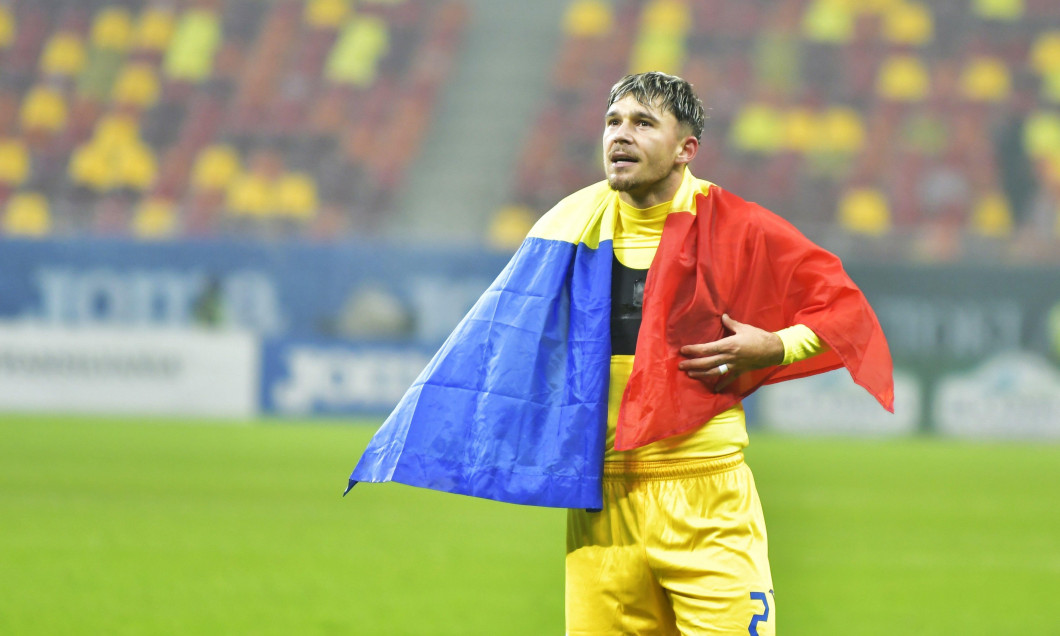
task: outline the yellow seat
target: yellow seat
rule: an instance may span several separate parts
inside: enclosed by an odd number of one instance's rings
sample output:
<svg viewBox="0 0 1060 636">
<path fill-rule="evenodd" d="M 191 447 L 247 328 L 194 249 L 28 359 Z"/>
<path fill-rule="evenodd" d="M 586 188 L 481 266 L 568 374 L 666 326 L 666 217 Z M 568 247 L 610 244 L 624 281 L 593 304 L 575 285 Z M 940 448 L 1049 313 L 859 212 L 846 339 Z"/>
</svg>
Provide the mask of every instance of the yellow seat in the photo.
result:
<svg viewBox="0 0 1060 636">
<path fill-rule="evenodd" d="M 1055 112 L 1039 110 L 1028 116 L 1024 123 L 1023 136 L 1024 147 L 1027 154 L 1035 158 L 1050 157 L 1060 154 L 1060 117 Z"/>
<path fill-rule="evenodd" d="M 316 215 L 318 208 L 317 186 L 313 178 L 305 173 L 286 173 L 281 177 L 275 187 L 276 199 L 276 211 L 279 215 L 300 220 L 310 219 Z"/>
<path fill-rule="evenodd" d="M 904 2 L 887 8 L 883 15 L 882 33 L 885 40 L 898 44 L 921 46 L 930 43 L 933 38 L 934 32 L 933 16 L 929 8 L 920 3 L 908 3 Z"/>
<path fill-rule="evenodd" d="M 226 195 L 226 206 L 230 214 L 237 216 L 262 217 L 269 216 L 273 210 L 274 199 L 271 184 L 259 175 L 252 173 L 245 173 L 235 178 L 229 186 Z"/>
<path fill-rule="evenodd" d="M 613 29 L 613 14 L 610 3 L 600 0 L 576 0 L 568 6 L 563 19 L 563 30 L 569 37 L 597 37 L 605 35 Z"/>
<path fill-rule="evenodd" d="M 167 75 L 177 79 L 198 82 L 206 79 L 212 74 L 215 54 L 221 43 L 221 25 L 216 13 L 206 9 L 190 9 L 182 15 L 176 26 L 163 62 L 163 68 Z"/>
<path fill-rule="evenodd" d="M 227 188 L 240 173 L 242 169 L 239 153 L 231 145 L 217 144 L 205 148 L 199 153 L 192 168 L 191 183 L 194 188 L 200 190 L 222 190 Z"/>
<path fill-rule="evenodd" d="M 806 108 L 793 108 L 784 114 L 784 132 L 783 145 L 785 149 L 801 153 L 809 152 L 818 144 L 823 135 L 820 117 L 813 111 Z"/>
<path fill-rule="evenodd" d="M 11 197 L 6 206 L 6 212 L 3 219 L 3 233 L 13 236 L 36 237 L 46 236 L 51 231 L 51 220 L 48 200 L 43 194 L 36 192 L 20 192 Z"/>
<path fill-rule="evenodd" d="M 982 195 L 975 203 L 971 218 L 971 230 L 978 235 L 994 238 L 1004 238 L 1011 234 L 1013 226 L 1012 216 L 1008 200 L 1001 192 L 991 191 Z"/>
<path fill-rule="evenodd" d="M 841 227 L 850 233 L 873 236 L 881 236 L 887 234 L 892 228 L 892 216 L 886 197 L 876 188 L 851 188 L 844 193 L 839 203 L 838 220 Z"/>
<path fill-rule="evenodd" d="M 893 55 L 884 61 L 877 75 L 876 82 L 876 89 L 879 96 L 887 100 L 903 102 L 911 102 L 920 101 L 926 98 L 930 89 L 930 81 L 928 71 L 920 59 L 911 55 Z"/>
<path fill-rule="evenodd" d="M 0 5 L 0 49 L 7 48 L 14 42 L 16 31 L 16 21 L 10 10 L 9 5 Z"/>
<path fill-rule="evenodd" d="M 154 184 L 157 174 L 157 162 L 153 150 L 145 143 L 137 139 L 118 146 L 113 150 L 112 160 L 115 173 L 115 181 L 121 187 L 144 192 Z"/>
<path fill-rule="evenodd" d="M 24 144 L 18 138 L 7 138 L 0 140 L 0 182 L 9 186 L 18 186 L 24 183 L 30 174 L 30 156 Z"/>
<path fill-rule="evenodd" d="M 91 43 L 97 48 L 104 50 L 125 51 L 131 44 L 133 33 L 133 26 L 132 19 L 128 10 L 120 6 L 111 5 L 100 10 L 97 14 L 91 29 Z"/>
<path fill-rule="evenodd" d="M 77 34 L 63 31 L 56 33 L 50 38 L 45 46 L 40 59 L 40 69 L 43 74 L 70 77 L 77 75 L 85 67 L 86 55 L 82 40 Z"/>
<path fill-rule="evenodd" d="M 1024 12 L 1024 0 L 972 0 L 971 5 L 972 13 L 980 17 L 987 19 L 1011 21 L 1018 21 L 1023 18 Z"/>
<path fill-rule="evenodd" d="M 157 161 L 152 149 L 140 139 L 138 125 L 134 119 L 121 115 L 112 115 L 103 118 L 98 122 L 91 139 L 74 150 L 68 168 L 69 176 L 74 182 L 98 191 L 105 191 L 117 188 L 127 188 L 143 192 L 152 186 L 157 176 Z"/>
<path fill-rule="evenodd" d="M 1011 79 L 1008 68 L 1000 59 L 989 57 L 979 56 L 970 60 L 963 70 L 960 79 L 960 89 L 963 96 L 967 99 L 974 101 L 1000 102 L 1008 99 L 1011 93 Z"/>
<path fill-rule="evenodd" d="M 177 213 L 176 206 L 172 200 L 159 197 L 145 197 L 137 207 L 131 224 L 134 236 L 144 239 L 159 239 L 170 238 L 176 234 L 177 226 Z"/>
<path fill-rule="evenodd" d="M 652 0 L 644 7 L 641 18 L 642 29 L 649 32 L 662 33 L 678 36 L 686 34 L 692 22 L 692 16 L 686 3 L 680 0 Z"/>
<path fill-rule="evenodd" d="M 1060 31 L 1054 30 L 1041 33 L 1035 40 L 1029 54 L 1029 63 L 1036 72 L 1043 75 L 1060 72 Z"/>
<path fill-rule="evenodd" d="M 127 65 L 117 77 L 112 90 L 112 100 L 117 104 L 125 104 L 132 105 L 142 108 L 147 108 L 155 104 L 159 98 L 160 90 L 159 82 L 155 74 L 153 65 L 141 62 Z"/>
<path fill-rule="evenodd" d="M 633 52 L 631 56 L 630 73 L 639 73 L 649 71 L 659 71 L 672 74 L 680 73 L 686 57 L 685 39 L 668 34 L 655 32 L 642 32 L 635 43 Z"/>
<path fill-rule="evenodd" d="M 813 42 L 832 44 L 841 44 L 849 42 L 853 38 L 856 14 L 850 3 L 843 0 L 814 0 L 805 8 L 801 21 L 801 32 L 806 39 Z"/>
<path fill-rule="evenodd" d="M 389 30 L 384 20 L 371 16 L 360 16 L 351 20 L 341 33 L 334 45 L 326 63 L 325 74 L 328 79 L 337 83 L 346 83 L 358 86 L 369 86 L 374 82 L 379 62 L 389 49 Z"/>
<path fill-rule="evenodd" d="M 677 0 L 651 0 L 644 8 L 641 14 L 640 28 L 631 56 L 630 73 L 637 73 L 654 70 L 674 74 L 681 72 L 686 56 L 685 43 L 686 35 L 691 23 L 690 11 L 683 1 Z"/>
<path fill-rule="evenodd" d="M 38 85 L 29 91 L 24 98 L 20 112 L 20 124 L 24 130 L 44 130 L 50 132 L 56 132 L 62 130 L 66 125 L 68 114 L 67 106 L 60 92 L 45 85 Z"/>
<path fill-rule="evenodd" d="M 730 130 L 729 143 L 735 148 L 749 152 L 774 153 L 781 150 L 784 139 L 785 123 L 783 114 L 775 108 L 765 104 L 752 102 L 746 105 L 737 115 Z"/>
<path fill-rule="evenodd" d="M 133 43 L 136 48 L 151 51 L 163 51 L 168 47 L 175 28 L 175 17 L 171 10 L 155 6 L 149 6 L 144 9 L 137 22 L 133 35 Z"/>
<path fill-rule="evenodd" d="M 126 115 L 107 115 L 100 118 L 97 122 L 93 133 L 92 142 L 102 147 L 110 148 L 116 145 L 129 143 L 139 138 L 139 126 L 136 120 Z"/>
<path fill-rule="evenodd" d="M 109 155 L 105 150 L 90 143 L 86 143 L 73 150 L 68 166 L 68 175 L 71 181 L 81 186 L 100 192 L 111 189 L 115 182 L 114 176 L 109 168 Z"/>
<path fill-rule="evenodd" d="M 338 29 L 351 13 L 350 0 L 309 0 L 306 4 L 303 14 L 303 18 L 306 24 L 315 28 L 334 30 Z"/>
<path fill-rule="evenodd" d="M 811 150 L 849 154 L 860 152 L 864 148 L 865 134 L 865 128 L 861 116 L 857 110 L 847 107 L 833 107 L 826 110 L 821 117 L 820 125 L 821 139 Z"/>
</svg>

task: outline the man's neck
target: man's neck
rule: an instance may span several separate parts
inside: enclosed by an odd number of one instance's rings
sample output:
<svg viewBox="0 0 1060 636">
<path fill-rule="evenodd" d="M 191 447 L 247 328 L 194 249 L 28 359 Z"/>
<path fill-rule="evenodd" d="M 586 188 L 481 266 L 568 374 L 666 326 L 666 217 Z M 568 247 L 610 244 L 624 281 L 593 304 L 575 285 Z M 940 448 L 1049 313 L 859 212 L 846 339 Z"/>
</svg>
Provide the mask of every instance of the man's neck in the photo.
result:
<svg viewBox="0 0 1060 636">
<path fill-rule="evenodd" d="M 672 201 L 683 180 L 686 167 L 682 165 L 673 171 L 665 178 L 648 186 L 643 190 L 632 190 L 619 192 L 619 197 L 622 201 L 636 208 L 645 209 L 667 202 Z"/>
</svg>

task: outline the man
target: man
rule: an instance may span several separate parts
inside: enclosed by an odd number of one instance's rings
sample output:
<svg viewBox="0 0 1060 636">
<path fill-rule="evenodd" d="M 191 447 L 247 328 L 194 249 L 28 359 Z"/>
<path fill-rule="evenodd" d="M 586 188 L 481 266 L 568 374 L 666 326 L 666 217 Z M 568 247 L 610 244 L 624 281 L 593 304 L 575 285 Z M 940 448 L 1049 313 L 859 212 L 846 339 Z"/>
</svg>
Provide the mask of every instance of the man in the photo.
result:
<svg viewBox="0 0 1060 636">
<path fill-rule="evenodd" d="M 644 283 L 675 196 L 688 176 L 687 165 L 696 156 L 704 118 L 703 107 L 686 83 L 659 74 L 626 77 L 612 89 L 603 135 L 604 167 L 609 187 L 619 193 L 617 222 L 613 241 L 611 403 L 605 459 L 604 508 L 598 513 L 572 509 L 568 514 L 567 617 L 569 634 L 635 633 L 640 634 L 687 633 L 773 633 L 772 583 L 767 559 L 765 527 L 753 480 L 739 453 L 748 444 L 743 412 L 737 404 L 695 431 L 626 451 L 615 451 L 613 437 L 620 401 L 631 373 L 641 318 L 640 309 Z M 714 388 L 720 391 L 741 372 L 782 364 L 786 350 L 805 358 L 823 347 L 811 330 L 795 327 L 777 334 L 739 323 L 723 314 L 723 324 L 734 334 L 709 344 L 690 342 L 680 350 L 689 358 L 677 365 L 691 377 L 706 381 L 719 380 Z"/>
<path fill-rule="evenodd" d="M 761 505 L 741 452 L 748 442 L 741 399 L 765 383 L 793 379 L 843 366 L 889 410 L 893 402 L 890 355 L 875 315 L 834 256 L 814 245 L 777 216 L 689 173 L 705 120 L 702 104 L 686 81 L 656 72 L 625 77 L 612 89 L 604 119 L 603 152 L 606 180 L 577 192 L 543 216 L 500 277 L 464 319 L 371 442 L 350 482 L 390 480 L 505 501 L 568 507 L 566 615 L 568 634 L 775 634 L 775 610 Z"/>
</svg>

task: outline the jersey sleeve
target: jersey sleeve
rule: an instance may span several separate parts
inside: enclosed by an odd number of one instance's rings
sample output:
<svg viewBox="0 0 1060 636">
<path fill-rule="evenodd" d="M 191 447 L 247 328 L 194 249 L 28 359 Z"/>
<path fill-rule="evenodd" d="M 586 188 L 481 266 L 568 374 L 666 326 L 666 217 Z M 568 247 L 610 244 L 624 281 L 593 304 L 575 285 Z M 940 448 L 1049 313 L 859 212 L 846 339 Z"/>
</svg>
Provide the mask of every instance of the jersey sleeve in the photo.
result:
<svg viewBox="0 0 1060 636">
<path fill-rule="evenodd" d="M 819 337 L 807 326 L 801 324 L 797 324 L 790 327 L 774 332 L 782 341 L 784 348 L 784 358 L 781 364 L 786 365 L 810 358 L 828 349 L 827 344 L 821 341 Z"/>
</svg>

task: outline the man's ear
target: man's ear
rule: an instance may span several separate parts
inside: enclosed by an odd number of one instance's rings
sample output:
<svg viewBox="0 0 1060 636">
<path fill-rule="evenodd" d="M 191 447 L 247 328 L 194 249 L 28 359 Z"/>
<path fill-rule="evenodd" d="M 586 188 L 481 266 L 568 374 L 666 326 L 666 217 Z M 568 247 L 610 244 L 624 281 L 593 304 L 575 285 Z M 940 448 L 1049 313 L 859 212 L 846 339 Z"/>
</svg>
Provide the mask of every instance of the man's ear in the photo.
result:
<svg viewBox="0 0 1060 636">
<path fill-rule="evenodd" d="M 698 152 L 699 142 L 694 136 L 689 135 L 685 137 L 675 159 L 675 163 L 682 164 L 687 164 L 691 162 Z"/>
</svg>

